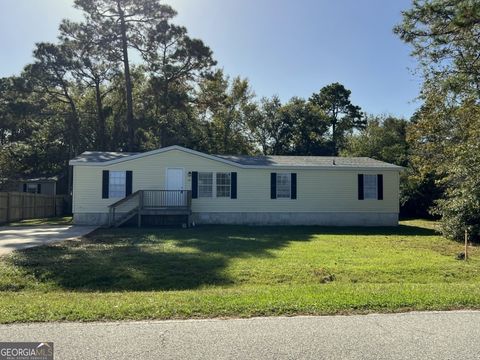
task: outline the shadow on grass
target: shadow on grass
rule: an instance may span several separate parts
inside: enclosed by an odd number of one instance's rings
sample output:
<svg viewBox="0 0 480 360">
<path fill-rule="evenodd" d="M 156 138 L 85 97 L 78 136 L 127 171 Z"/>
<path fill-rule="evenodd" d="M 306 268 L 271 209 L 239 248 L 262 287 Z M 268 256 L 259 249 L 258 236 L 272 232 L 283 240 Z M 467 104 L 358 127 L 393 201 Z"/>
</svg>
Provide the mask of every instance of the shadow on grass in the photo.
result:
<svg viewBox="0 0 480 360">
<path fill-rule="evenodd" d="M 47 225 L 72 225 L 73 221 L 72 216 L 66 216 L 62 217 L 40 218 L 22 220 L 6 224 L 5 226 L 16 227 Z"/>
<path fill-rule="evenodd" d="M 246 257 L 272 257 L 271 250 L 283 248 L 292 242 L 311 240 L 315 235 L 328 234 L 343 235 L 417 235 L 424 236 L 436 234 L 433 230 L 411 226 L 403 226 L 388 228 L 285 227 L 206 226 L 192 229 L 127 228 L 98 230 L 88 236 L 81 241 L 72 241 L 20 251 L 8 260 L 13 265 L 21 268 L 34 277 L 36 282 L 47 283 L 63 289 L 79 291 L 138 291 L 195 289 L 206 285 L 226 285 L 234 283 L 224 271 L 231 259 Z"/>
<path fill-rule="evenodd" d="M 270 250 L 284 247 L 291 241 L 307 241 L 312 236 L 310 232 L 300 232 L 293 236 L 277 232 L 273 228 L 254 231 L 254 234 L 239 227 L 205 227 L 193 229 L 136 229 L 130 228 L 98 230 L 91 234 L 81 241 L 73 241 L 19 251 L 8 260 L 12 265 L 21 268 L 34 277 L 36 282 L 53 284 L 52 286 L 74 291 L 139 291 L 195 289 L 207 285 L 226 285 L 234 283 L 223 272 L 231 259 L 238 257 L 271 257 Z"/>
</svg>

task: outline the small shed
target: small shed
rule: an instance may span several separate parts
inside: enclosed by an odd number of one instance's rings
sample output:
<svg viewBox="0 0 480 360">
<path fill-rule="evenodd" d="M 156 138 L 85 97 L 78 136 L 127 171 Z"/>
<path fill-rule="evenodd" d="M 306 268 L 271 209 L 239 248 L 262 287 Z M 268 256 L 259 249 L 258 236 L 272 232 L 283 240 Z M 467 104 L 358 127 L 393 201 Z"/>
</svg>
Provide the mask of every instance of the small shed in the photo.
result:
<svg viewBox="0 0 480 360">
<path fill-rule="evenodd" d="M 58 194 L 57 183 L 59 179 L 56 175 L 52 177 L 35 178 L 27 179 L 23 179 L 18 181 L 18 186 L 17 190 L 21 192 L 25 192 L 32 193 L 48 195 L 54 195 Z"/>
</svg>

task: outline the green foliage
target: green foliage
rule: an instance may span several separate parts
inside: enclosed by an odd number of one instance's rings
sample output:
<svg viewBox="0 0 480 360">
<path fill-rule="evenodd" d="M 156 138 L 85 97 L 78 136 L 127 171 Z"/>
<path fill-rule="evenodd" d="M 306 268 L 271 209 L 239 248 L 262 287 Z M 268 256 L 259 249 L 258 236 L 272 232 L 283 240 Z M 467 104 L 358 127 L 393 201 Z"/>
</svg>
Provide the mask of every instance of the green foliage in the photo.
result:
<svg viewBox="0 0 480 360">
<path fill-rule="evenodd" d="M 408 146 L 406 136 L 408 122 L 402 119 L 398 119 L 391 116 L 381 117 L 383 116 L 370 116 L 366 118 L 366 124 L 363 129 L 346 137 L 344 150 L 343 148 L 340 154 L 348 156 L 365 156 L 395 164 L 401 166 L 408 166 Z"/>
<path fill-rule="evenodd" d="M 253 142 L 257 144 L 260 149 L 261 153 L 265 155 L 270 154 L 276 154 L 281 152 L 280 147 L 283 147 L 288 140 L 288 136 L 290 132 L 290 125 L 283 121 L 280 112 L 282 108 L 282 104 L 278 96 L 274 96 L 271 98 L 262 98 L 258 106 L 256 115 L 250 118 L 248 125 L 251 136 Z"/>
<path fill-rule="evenodd" d="M 282 123 L 290 125 L 290 131 L 284 140 L 282 151 L 276 150 L 276 153 L 282 154 L 303 155 L 320 155 L 329 154 L 329 150 L 328 141 L 326 137 L 328 129 L 328 121 L 324 112 L 317 105 L 299 98 L 293 98 L 283 106 L 280 112 L 280 116 Z"/>
<path fill-rule="evenodd" d="M 471 240 L 480 241 L 480 179 L 478 175 L 480 170 L 480 106 L 472 99 L 464 102 L 450 112 L 449 123 L 453 122 L 455 126 L 443 134 L 447 143 L 434 147 L 443 153 L 436 158 L 444 157 L 441 163 L 437 164 L 436 172 L 442 176 L 441 183 L 445 188 L 445 196 L 438 201 L 436 211 L 443 218 L 442 229 L 447 236 L 458 239 L 463 239 L 464 229 L 469 231 Z M 433 119 L 427 117 L 423 119 L 426 124 Z M 435 117 L 433 120 L 437 123 L 442 121 Z"/>
<path fill-rule="evenodd" d="M 83 11 L 89 27 L 93 27 L 101 42 L 101 48 L 108 59 L 123 62 L 123 86 L 125 90 L 125 120 L 127 140 L 126 144 L 129 151 L 137 151 L 139 145 L 136 141 L 136 133 L 138 129 L 138 124 L 134 114 L 133 86 L 130 65 L 129 50 L 134 49 L 143 53 L 149 50 L 144 48 L 146 43 L 148 44 L 153 41 L 151 34 L 157 30 L 161 33 L 167 29 L 157 27 L 159 23 L 170 20 L 177 14 L 170 6 L 162 4 L 159 0 L 75 0 L 75 6 Z"/>
<path fill-rule="evenodd" d="M 256 114 L 256 107 L 252 100 L 254 95 L 247 80 L 236 77 L 231 80 L 223 74 L 223 71 L 219 70 L 199 83 L 198 96 L 198 108 L 202 121 L 205 125 L 205 133 L 207 150 L 212 153 L 225 154 L 242 154 L 249 153 L 253 151 L 252 145 L 249 141 L 247 134 L 248 125 Z"/>
<path fill-rule="evenodd" d="M 444 235 L 461 240 L 465 229 L 469 229 L 471 239 L 480 241 L 480 183 L 477 179 L 480 161 L 480 114 L 479 110 L 480 88 L 480 64 L 478 60 L 480 49 L 479 31 L 480 5 L 479 1 L 461 0 L 415 0 L 411 9 L 403 13 L 403 22 L 395 28 L 395 32 L 405 41 L 413 46 L 413 55 L 419 59 L 424 77 L 422 96 L 424 103 L 416 114 L 409 138 L 412 149 L 412 163 L 422 174 L 433 174 L 438 184 L 444 191 L 443 196 L 437 203 L 435 213 L 442 217 L 442 228 Z"/>
<path fill-rule="evenodd" d="M 480 65 L 478 58 L 480 43 L 478 35 L 480 27 L 479 21 L 480 15 L 480 2 L 473 0 L 414 0 L 411 9 L 403 12 L 403 22 L 395 27 L 394 31 L 398 34 L 400 38 L 413 47 L 412 55 L 419 59 L 427 81 L 435 81 L 442 80 L 445 86 L 457 93 L 470 88 L 478 92 L 478 81 L 480 74 Z"/>
<path fill-rule="evenodd" d="M 185 28 L 172 25 L 169 21 L 175 14 L 174 10 L 156 0 L 129 1 L 95 0 L 78 0 L 75 5 L 84 12 L 83 22 L 62 21 L 58 43 L 38 43 L 34 51 L 34 62 L 26 66 L 20 77 L 0 79 L 0 135 L 2 176 L 10 178 L 29 176 L 48 176 L 66 172 L 68 160 L 84 150 L 125 151 L 135 145 L 137 150 L 150 150 L 157 147 L 179 144 L 196 148 L 202 147 L 203 131 L 199 114 L 195 107 L 195 91 L 201 78 L 207 74 L 215 63 L 209 48 L 199 40 L 189 38 Z M 144 60 L 139 66 L 131 66 L 123 46 L 140 52 Z"/>
<path fill-rule="evenodd" d="M 327 115 L 332 129 L 331 132 L 332 150 L 334 155 L 337 155 L 339 148 L 342 144 L 345 133 L 354 129 L 360 129 L 364 127 L 366 122 L 359 106 L 353 105 L 350 100 L 351 91 L 347 89 L 341 84 L 337 83 L 333 83 L 322 88 L 319 92 L 311 96 L 310 101 L 320 107 Z"/>
</svg>

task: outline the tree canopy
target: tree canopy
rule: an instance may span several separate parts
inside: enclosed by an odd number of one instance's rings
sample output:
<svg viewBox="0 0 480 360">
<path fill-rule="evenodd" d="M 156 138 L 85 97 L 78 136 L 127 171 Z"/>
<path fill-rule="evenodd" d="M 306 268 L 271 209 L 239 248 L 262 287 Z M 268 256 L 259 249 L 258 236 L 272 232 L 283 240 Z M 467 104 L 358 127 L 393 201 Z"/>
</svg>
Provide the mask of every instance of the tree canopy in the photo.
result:
<svg viewBox="0 0 480 360">
<path fill-rule="evenodd" d="M 411 8 L 403 13 L 403 22 L 395 27 L 395 31 L 404 41 L 412 46 L 412 55 L 419 60 L 424 80 L 421 97 L 423 104 L 414 116 L 409 138 L 412 149 L 411 162 L 426 176 L 433 176 L 443 195 L 437 202 L 434 212 L 442 217 L 442 228 L 445 235 L 458 239 L 463 236 L 464 230 L 468 230 L 472 239 L 480 240 L 480 183 L 478 179 L 478 173 L 480 161 L 480 29 L 480 5 L 479 1 L 463 0 L 414 0 Z"/>
</svg>

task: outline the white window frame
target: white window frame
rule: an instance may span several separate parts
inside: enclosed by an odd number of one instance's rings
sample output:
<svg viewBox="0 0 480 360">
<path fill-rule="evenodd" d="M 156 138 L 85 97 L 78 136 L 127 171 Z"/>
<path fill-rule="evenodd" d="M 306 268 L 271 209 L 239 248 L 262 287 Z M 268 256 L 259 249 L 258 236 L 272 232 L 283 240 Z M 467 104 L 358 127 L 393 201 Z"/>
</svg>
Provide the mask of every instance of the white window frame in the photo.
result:
<svg viewBox="0 0 480 360">
<path fill-rule="evenodd" d="M 126 171 L 110 171 L 109 174 L 109 198 L 124 198 L 126 195 Z"/>
<path fill-rule="evenodd" d="M 198 197 L 201 198 L 212 198 L 214 195 L 214 173 L 212 172 L 198 172 Z M 210 177 L 211 179 L 210 184 L 206 183 L 202 184 L 203 179 L 200 178 L 203 176 Z M 209 188 L 210 191 L 205 191 Z"/>
<path fill-rule="evenodd" d="M 277 173 L 276 178 L 276 198 L 279 199 L 291 199 L 291 173 Z M 284 182 L 283 179 L 287 179 Z"/>
<path fill-rule="evenodd" d="M 363 187 L 364 199 L 367 200 L 377 200 L 378 198 L 378 178 L 376 174 L 365 174 L 363 175 L 364 179 Z"/>
<path fill-rule="evenodd" d="M 215 186 L 216 194 L 215 194 L 217 198 L 230 198 L 231 196 L 231 173 L 229 172 L 217 172 L 215 176 Z M 219 180 L 219 175 L 220 177 L 225 176 L 224 183 L 220 178 Z"/>
</svg>

